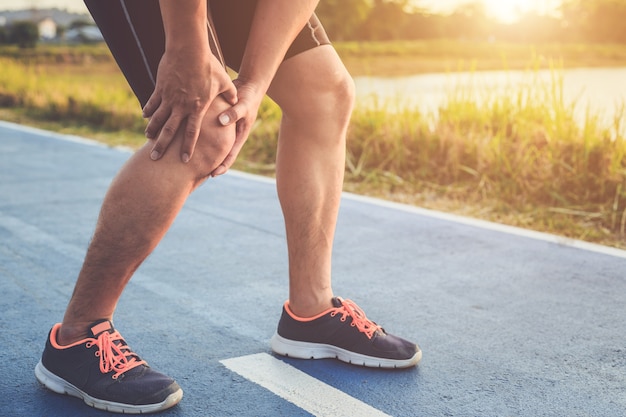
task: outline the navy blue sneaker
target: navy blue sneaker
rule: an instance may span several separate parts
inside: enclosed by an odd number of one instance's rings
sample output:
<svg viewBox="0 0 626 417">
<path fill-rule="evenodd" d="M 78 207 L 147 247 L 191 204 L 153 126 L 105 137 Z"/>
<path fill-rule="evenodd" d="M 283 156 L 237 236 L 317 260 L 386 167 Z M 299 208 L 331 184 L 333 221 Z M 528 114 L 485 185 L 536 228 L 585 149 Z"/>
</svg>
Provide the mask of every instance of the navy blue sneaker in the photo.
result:
<svg viewBox="0 0 626 417">
<path fill-rule="evenodd" d="M 405 368 L 417 365 L 423 354 L 416 344 L 385 332 L 383 328 L 367 318 L 365 314 L 354 302 L 336 297 L 331 300 L 334 307 L 314 317 L 305 319 L 299 318 L 292 313 L 287 302 L 285 302 L 277 330 L 271 340 L 271 348 L 277 354 L 294 358 L 309 359 L 334 358 L 348 363 L 370 367 L 391 368 Z"/>
<path fill-rule="evenodd" d="M 90 325 L 90 336 L 85 339 L 67 346 L 61 346 L 55 341 L 61 324 L 56 324 L 50 332 L 41 360 L 35 368 L 35 375 L 39 382 L 54 392 L 81 398 L 86 404 L 95 408 L 117 413 L 134 414 L 157 412 L 175 406 L 182 398 L 182 390 L 172 378 L 152 370 L 138 355 L 133 352 L 109 320 L 100 320 Z"/>
</svg>

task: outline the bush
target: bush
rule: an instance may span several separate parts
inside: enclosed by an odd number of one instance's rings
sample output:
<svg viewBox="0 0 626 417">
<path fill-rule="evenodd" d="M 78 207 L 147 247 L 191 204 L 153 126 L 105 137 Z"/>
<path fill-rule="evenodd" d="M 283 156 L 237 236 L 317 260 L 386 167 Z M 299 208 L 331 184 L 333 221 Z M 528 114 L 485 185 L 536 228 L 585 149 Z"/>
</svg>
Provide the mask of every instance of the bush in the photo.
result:
<svg viewBox="0 0 626 417">
<path fill-rule="evenodd" d="M 16 44 L 21 48 L 34 48 L 37 44 L 39 37 L 39 31 L 37 26 L 35 23 L 28 21 L 19 21 L 12 24 L 9 31 L 9 43 Z"/>
</svg>

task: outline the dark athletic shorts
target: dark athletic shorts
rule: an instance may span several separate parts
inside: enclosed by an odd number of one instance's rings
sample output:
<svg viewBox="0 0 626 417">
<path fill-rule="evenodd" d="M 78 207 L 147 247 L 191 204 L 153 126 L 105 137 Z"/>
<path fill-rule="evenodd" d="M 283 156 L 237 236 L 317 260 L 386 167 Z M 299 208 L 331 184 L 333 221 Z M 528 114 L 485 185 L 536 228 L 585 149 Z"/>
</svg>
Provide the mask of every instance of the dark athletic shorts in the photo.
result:
<svg viewBox="0 0 626 417">
<path fill-rule="evenodd" d="M 135 94 L 143 107 L 154 90 L 158 64 L 164 52 L 165 38 L 158 0 L 84 0 L 91 14 L 102 33 L 111 52 Z M 239 69 L 256 6 L 256 0 L 209 0 L 214 27 L 209 26 L 211 48 L 216 56 L 226 65 L 236 71 Z M 294 41 L 286 54 L 285 59 L 320 45 L 331 43 L 317 17 L 313 15 Z"/>
</svg>

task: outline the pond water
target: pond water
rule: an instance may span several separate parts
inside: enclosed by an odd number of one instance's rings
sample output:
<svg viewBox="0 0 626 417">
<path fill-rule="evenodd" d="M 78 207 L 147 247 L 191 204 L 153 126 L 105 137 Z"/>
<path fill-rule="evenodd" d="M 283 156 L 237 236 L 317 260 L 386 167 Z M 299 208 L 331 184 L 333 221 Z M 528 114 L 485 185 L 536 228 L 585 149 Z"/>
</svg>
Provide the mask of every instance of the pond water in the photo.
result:
<svg viewBox="0 0 626 417">
<path fill-rule="evenodd" d="M 403 77 L 388 78 L 380 77 L 355 77 L 358 104 L 373 105 L 377 103 L 388 109 L 403 107 L 417 108 L 424 112 L 436 114 L 437 109 L 446 102 L 453 92 L 471 94 L 479 101 L 486 98 L 504 94 L 514 94 L 521 89 L 544 89 L 553 84 L 553 78 L 562 78 L 562 90 L 563 102 L 574 106 L 575 115 L 580 121 L 584 120 L 586 112 L 590 111 L 599 118 L 602 124 L 612 123 L 614 118 L 623 116 L 623 107 L 626 102 L 626 68 L 584 68 L 553 71 L 548 70 L 528 71 L 493 71 L 425 74 Z"/>
</svg>

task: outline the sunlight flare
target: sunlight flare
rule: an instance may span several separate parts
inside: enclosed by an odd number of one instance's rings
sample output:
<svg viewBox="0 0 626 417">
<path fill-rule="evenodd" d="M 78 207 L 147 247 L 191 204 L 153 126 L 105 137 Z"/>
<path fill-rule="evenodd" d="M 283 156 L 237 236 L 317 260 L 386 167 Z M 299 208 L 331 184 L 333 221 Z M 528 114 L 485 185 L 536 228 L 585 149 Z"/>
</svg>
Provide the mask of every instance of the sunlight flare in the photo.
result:
<svg viewBox="0 0 626 417">
<path fill-rule="evenodd" d="M 510 23 L 516 21 L 524 13 L 536 7 L 538 2 L 530 0 L 482 0 L 487 14 L 500 21 L 506 23 Z"/>
</svg>

